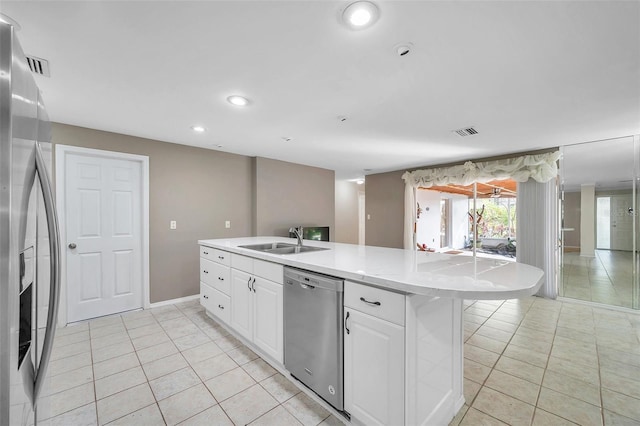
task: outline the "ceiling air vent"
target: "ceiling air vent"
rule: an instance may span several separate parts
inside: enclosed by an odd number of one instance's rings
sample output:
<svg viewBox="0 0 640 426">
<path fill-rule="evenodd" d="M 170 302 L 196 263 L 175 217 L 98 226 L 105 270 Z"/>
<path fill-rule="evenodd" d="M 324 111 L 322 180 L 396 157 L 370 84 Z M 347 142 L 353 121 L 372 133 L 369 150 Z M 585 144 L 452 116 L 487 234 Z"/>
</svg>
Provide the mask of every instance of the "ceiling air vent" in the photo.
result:
<svg viewBox="0 0 640 426">
<path fill-rule="evenodd" d="M 47 77 L 50 77 L 50 72 L 49 65 L 48 61 L 44 59 L 31 56 L 26 56 L 27 61 L 30 69 L 33 73 Z"/>
<path fill-rule="evenodd" d="M 472 127 L 467 127 L 469 128 L 464 128 L 452 131 L 462 137 L 470 136 L 473 135 L 478 134 L 478 131 Z"/>
</svg>

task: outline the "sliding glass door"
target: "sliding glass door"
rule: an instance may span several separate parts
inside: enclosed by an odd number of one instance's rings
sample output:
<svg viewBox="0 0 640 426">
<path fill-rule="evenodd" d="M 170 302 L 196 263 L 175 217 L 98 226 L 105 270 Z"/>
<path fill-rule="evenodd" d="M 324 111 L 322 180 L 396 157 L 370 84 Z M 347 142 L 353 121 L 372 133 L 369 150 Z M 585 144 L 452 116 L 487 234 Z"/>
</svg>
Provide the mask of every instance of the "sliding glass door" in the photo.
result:
<svg viewBox="0 0 640 426">
<path fill-rule="evenodd" d="M 640 142 L 637 136 L 561 147 L 562 157 L 560 166 L 561 186 L 561 235 L 559 296 L 635 309 L 640 309 L 638 264 L 639 260 L 639 222 L 638 207 L 640 156 Z"/>
</svg>

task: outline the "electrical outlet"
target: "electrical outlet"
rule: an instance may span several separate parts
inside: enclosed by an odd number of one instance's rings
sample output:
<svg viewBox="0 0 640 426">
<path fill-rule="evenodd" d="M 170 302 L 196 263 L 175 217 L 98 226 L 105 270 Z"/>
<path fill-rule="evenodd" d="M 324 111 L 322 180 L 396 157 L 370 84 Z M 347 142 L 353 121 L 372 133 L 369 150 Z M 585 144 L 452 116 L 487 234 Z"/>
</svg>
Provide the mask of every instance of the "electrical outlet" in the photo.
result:
<svg viewBox="0 0 640 426">
<path fill-rule="evenodd" d="M 229 229 L 230 227 L 231 229 L 231 223 L 228 219 L 226 222 L 225 220 L 225 228 Z"/>
<path fill-rule="evenodd" d="M 170 229 L 172 230 L 176 230 L 177 228 L 177 222 L 175 220 L 171 220 L 173 221 L 170 221 Z"/>
<path fill-rule="evenodd" d="M 369 214 L 367 214 L 367 220 L 370 220 L 371 219 L 371 215 Z"/>
</svg>

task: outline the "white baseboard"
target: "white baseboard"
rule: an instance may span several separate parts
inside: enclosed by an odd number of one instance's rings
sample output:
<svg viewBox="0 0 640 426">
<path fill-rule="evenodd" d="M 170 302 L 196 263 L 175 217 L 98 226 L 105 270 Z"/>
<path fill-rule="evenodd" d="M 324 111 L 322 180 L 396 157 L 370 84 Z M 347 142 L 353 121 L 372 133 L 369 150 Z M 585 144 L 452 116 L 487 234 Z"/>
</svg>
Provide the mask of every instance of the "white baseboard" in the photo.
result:
<svg viewBox="0 0 640 426">
<path fill-rule="evenodd" d="M 168 300 L 149 304 L 149 308 L 153 308 L 180 303 L 190 301 L 195 299 L 199 299 L 200 295 L 196 293 L 196 295 L 189 296 Z"/>
</svg>

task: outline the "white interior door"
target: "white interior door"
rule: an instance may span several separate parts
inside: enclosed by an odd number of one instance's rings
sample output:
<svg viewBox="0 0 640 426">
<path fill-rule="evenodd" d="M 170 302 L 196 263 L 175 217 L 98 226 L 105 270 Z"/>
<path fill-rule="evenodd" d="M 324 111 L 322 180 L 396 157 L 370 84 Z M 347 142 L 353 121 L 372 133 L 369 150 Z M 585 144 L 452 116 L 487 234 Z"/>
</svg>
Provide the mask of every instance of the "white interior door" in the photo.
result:
<svg viewBox="0 0 640 426">
<path fill-rule="evenodd" d="M 66 249 L 67 305 L 68 323 L 143 307 L 143 271 L 142 252 L 143 234 L 142 211 L 143 199 L 142 164 L 138 161 L 81 153 L 67 153 L 64 162 L 65 219 Z"/>
<path fill-rule="evenodd" d="M 611 244 L 610 248 L 613 250 L 620 250 L 631 251 L 633 248 L 633 210 L 629 211 L 633 208 L 632 194 L 620 195 L 611 196 L 611 211 L 610 215 L 611 221 Z"/>
</svg>

